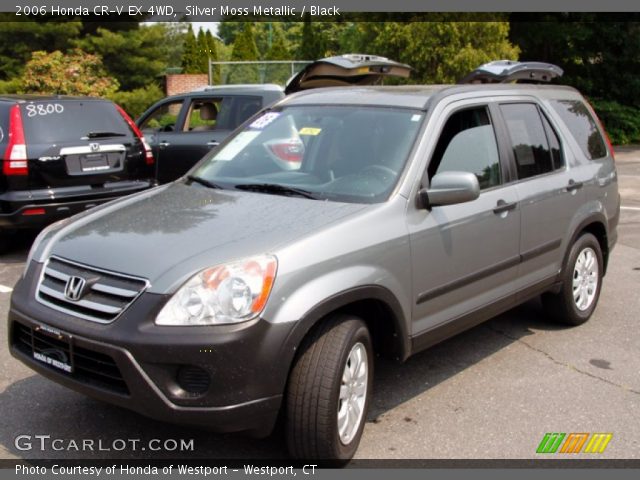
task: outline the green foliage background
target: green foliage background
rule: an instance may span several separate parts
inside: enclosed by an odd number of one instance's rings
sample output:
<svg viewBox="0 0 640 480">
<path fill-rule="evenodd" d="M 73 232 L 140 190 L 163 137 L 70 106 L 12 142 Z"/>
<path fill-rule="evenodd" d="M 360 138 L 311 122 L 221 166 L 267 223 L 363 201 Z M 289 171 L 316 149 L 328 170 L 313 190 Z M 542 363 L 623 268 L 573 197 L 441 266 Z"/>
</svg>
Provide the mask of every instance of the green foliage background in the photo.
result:
<svg viewBox="0 0 640 480">
<path fill-rule="evenodd" d="M 407 17 L 402 22 L 388 21 L 385 15 L 368 15 L 361 23 L 338 18 L 333 21 L 316 22 L 309 16 L 298 22 L 287 18 L 272 22 L 226 20 L 218 25 L 217 37 L 205 31 L 194 32 L 190 23 L 149 23 L 108 21 L 92 18 L 61 22 L 46 18 L 38 22 L 16 21 L 12 14 L 2 13 L 0 17 L 0 93 L 65 93 L 105 95 L 120 103 L 134 118 L 163 95 L 163 77 L 167 72 L 208 73 L 208 60 L 309 60 L 346 53 L 364 53 L 384 56 L 411 65 L 414 69 L 408 83 L 451 83 L 482 63 L 497 59 L 513 59 L 546 61 L 560 66 L 566 71 L 561 83 L 575 86 L 589 98 L 615 143 L 640 142 L 640 31 L 640 22 L 603 20 L 597 14 L 581 13 L 537 15 L 504 14 L 484 21 L 461 15 L 431 14 L 427 17 Z M 261 67 L 212 68 L 212 83 L 254 83 L 266 81 L 284 84 L 292 72 L 287 64 Z M 74 75 L 64 75 L 75 60 Z M 77 66 L 78 59 L 82 59 L 86 66 Z"/>
</svg>

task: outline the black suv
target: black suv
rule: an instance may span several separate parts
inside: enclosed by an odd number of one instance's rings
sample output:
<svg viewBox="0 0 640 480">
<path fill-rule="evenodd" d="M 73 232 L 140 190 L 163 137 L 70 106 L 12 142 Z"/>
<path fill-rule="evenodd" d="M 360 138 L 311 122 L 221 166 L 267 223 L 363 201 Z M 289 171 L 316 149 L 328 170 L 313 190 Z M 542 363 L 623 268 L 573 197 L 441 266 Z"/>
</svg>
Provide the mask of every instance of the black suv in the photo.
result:
<svg viewBox="0 0 640 480">
<path fill-rule="evenodd" d="M 263 85 L 240 85 L 210 86 L 196 91 L 168 97 L 156 103 L 140 116 L 137 122 L 151 146 L 157 162 L 157 177 L 160 184 L 172 181 L 183 175 L 212 148 L 218 145 L 234 130 L 245 121 L 263 108 L 284 97 L 284 90 L 277 85 L 267 84 Z"/>
<path fill-rule="evenodd" d="M 58 96 L 8 95 L 0 97 L 0 154 L 2 158 L 2 172 L 0 176 L 0 244 L 7 239 L 9 231 L 19 228 L 40 227 L 55 220 L 66 217 L 117 197 L 146 189 L 154 184 L 154 157 L 136 125 L 120 107 L 109 101 L 95 98 Z"/>
</svg>

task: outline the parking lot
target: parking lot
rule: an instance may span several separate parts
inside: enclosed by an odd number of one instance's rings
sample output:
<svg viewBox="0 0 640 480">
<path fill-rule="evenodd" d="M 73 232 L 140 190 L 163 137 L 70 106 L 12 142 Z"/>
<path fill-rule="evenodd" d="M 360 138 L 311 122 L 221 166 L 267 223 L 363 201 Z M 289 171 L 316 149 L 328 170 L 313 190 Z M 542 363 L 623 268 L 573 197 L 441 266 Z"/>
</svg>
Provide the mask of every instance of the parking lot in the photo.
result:
<svg viewBox="0 0 640 480">
<path fill-rule="evenodd" d="M 386 362 L 377 362 L 373 400 L 357 458 L 477 459 L 536 458 L 536 448 L 546 432 L 604 432 L 614 434 L 605 452 L 597 458 L 640 458 L 640 261 L 640 149 L 618 148 L 617 163 L 623 204 L 618 244 L 613 252 L 597 311 L 586 325 L 568 329 L 546 322 L 538 302 L 530 302 L 416 356 L 403 365 Z M 164 424 L 74 393 L 37 375 L 11 357 L 6 348 L 6 324 L 0 323 L 0 408 L 2 424 L 0 431 L 0 458 L 153 458 L 157 457 L 256 458 L 284 457 L 287 453 L 280 437 L 260 441 L 235 435 L 222 435 Z M 107 446 L 119 439 L 141 439 L 141 446 L 149 439 L 193 439 L 194 451 L 89 451 L 19 450 L 14 443 L 18 435 L 45 435 L 66 440 L 101 439 Z M 12 252 L 0 257 L 0 316 L 6 319 L 11 289 L 21 274 L 32 236 L 26 235 L 16 239 Z"/>
</svg>

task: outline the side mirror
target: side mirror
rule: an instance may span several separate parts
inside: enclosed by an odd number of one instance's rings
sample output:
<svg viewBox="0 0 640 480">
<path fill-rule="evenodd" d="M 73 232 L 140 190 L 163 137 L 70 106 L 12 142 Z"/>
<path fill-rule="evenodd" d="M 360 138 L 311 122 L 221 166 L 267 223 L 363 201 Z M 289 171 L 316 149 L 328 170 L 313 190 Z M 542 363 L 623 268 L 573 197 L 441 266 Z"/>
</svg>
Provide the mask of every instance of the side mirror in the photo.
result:
<svg viewBox="0 0 640 480">
<path fill-rule="evenodd" d="M 475 200 L 479 197 L 480 189 L 476 175 L 466 172 L 451 171 L 437 174 L 432 178 L 430 188 L 428 189 L 421 189 L 418 193 L 421 206 L 423 208 L 429 209 L 434 206 L 441 206 L 462 203 Z"/>
</svg>

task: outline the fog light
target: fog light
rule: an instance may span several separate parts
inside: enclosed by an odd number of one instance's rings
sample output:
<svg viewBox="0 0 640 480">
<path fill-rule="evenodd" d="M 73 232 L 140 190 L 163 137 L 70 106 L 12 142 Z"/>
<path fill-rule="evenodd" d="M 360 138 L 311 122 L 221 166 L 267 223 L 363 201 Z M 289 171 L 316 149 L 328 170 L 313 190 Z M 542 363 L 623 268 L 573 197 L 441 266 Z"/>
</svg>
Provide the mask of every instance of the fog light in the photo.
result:
<svg viewBox="0 0 640 480">
<path fill-rule="evenodd" d="M 211 381 L 209 373 L 200 367 L 189 365 L 179 367 L 176 380 L 178 385 L 185 391 L 192 394 L 204 394 L 209 388 Z"/>
</svg>

